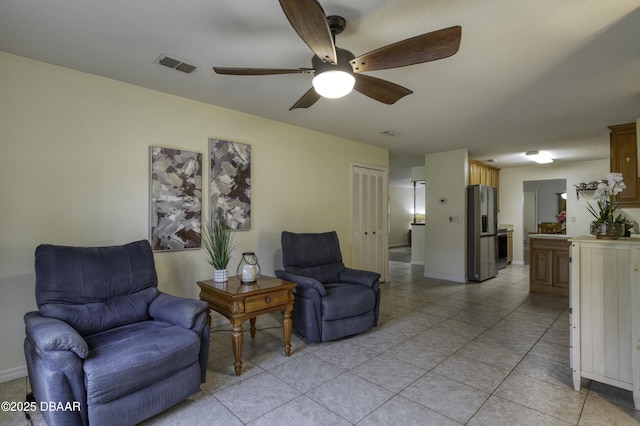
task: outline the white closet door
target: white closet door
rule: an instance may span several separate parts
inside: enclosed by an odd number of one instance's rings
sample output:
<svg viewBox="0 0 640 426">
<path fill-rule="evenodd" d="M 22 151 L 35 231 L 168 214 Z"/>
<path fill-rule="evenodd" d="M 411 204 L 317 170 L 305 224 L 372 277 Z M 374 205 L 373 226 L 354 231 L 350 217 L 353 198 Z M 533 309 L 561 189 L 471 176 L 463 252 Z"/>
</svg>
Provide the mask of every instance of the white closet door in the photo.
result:
<svg viewBox="0 0 640 426">
<path fill-rule="evenodd" d="M 387 192 L 386 171 L 357 166 L 352 166 L 352 264 L 354 268 L 368 270 L 380 273 L 383 281 L 386 280 L 387 266 L 387 234 L 386 230 Z"/>
<path fill-rule="evenodd" d="M 351 205 L 351 223 L 352 245 L 352 266 L 357 269 L 365 269 L 367 251 L 365 247 L 365 233 L 367 229 L 367 225 L 364 219 L 367 208 L 363 201 L 368 175 L 367 169 L 353 166 L 352 171 L 352 183 L 351 194 L 352 198 Z"/>
<path fill-rule="evenodd" d="M 386 236 L 385 227 L 386 223 L 385 216 L 386 193 L 385 176 L 385 171 L 373 170 L 369 170 L 369 216 L 368 220 L 369 226 L 368 269 L 379 273 L 384 277 L 385 267 L 385 244 Z"/>
</svg>

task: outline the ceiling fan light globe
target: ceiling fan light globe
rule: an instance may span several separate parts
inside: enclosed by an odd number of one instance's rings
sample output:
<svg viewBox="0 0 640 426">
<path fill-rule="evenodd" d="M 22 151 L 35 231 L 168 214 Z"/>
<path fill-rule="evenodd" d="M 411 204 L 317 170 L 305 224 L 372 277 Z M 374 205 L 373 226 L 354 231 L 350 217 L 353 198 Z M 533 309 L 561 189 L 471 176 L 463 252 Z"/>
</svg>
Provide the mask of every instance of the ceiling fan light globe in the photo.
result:
<svg viewBox="0 0 640 426">
<path fill-rule="evenodd" d="M 327 98 L 339 98 L 344 96 L 351 92 L 355 84 L 355 80 L 354 76 L 346 72 L 337 70 L 330 70 L 317 74 L 313 79 L 312 84 L 316 92 L 321 96 Z"/>
</svg>

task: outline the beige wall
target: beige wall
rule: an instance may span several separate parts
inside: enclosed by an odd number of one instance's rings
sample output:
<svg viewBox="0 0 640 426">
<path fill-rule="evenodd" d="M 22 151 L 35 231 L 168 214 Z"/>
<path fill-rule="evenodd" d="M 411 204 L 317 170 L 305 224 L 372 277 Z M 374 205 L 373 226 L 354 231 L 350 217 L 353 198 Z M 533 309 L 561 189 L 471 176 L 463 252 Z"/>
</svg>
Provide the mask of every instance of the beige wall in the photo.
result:
<svg viewBox="0 0 640 426">
<path fill-rule="evenodd" d="M 244 250 L 255 251 L 265 272 L 269 274 L 281 266 L 280 231 L 338 231 L 346 264 L 351 261 L 350 222 L 350 166 L 352 162 L 388 167 L 388 150 L 185 99 L 95 76 L 29 60 L 0 52 L 0 179 L 2 183 L 0 237 L 0 382 L 24 375 L 24 356 L 22 350 L 24 336 L 23 313 L 35 309 L 33 251 L 39 243 L 79 245 L 100 245 L 119 244 L 148 237 L 148 216 L 149 146 L 162 146 L 202 152 L 206 161 L 210 137 L 252 144 L 252 231 L 235 233 Z M 161 290 L 181 296 L 197 297 L 196 280 L 209 278 L 212 274 L 201 250 L 155 254 Z M 208 201 L 202 202 L 208 218 Z M 205 160 L 205 181 L 208 176 Z M 235 270 L 235 260 L 229 268 Z"/>
<path fill-rule="evenodd" d="M 426 175 L 426 192 L 425 196 L 426 206 L 425 246 L 425 277 L 449 280 L 456 282 L 466 282 L 466 188 L 468 180 L 468 153 L 466 149 L 461 149 L 438 153 L 425 155 Z M 443 204 L 440 199 L 447 199 Z"/>
</svg>

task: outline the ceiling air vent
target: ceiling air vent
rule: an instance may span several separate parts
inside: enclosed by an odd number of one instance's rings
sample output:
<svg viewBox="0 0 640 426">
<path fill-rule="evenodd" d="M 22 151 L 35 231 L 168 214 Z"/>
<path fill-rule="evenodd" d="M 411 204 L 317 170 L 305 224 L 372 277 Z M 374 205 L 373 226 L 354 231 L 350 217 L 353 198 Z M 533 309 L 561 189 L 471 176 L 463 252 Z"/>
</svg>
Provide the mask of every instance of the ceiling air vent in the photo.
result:
<svg viewBox="0 0 640 426">
<path fill-rule="evenodd" d="M 195 66 L 185 63 L 173 58 L 166 56 L 161 56 L 159 59 L 159 64 L 163 65 L 176 70 L 189 74 L 196 70 Z"/>
</svg>

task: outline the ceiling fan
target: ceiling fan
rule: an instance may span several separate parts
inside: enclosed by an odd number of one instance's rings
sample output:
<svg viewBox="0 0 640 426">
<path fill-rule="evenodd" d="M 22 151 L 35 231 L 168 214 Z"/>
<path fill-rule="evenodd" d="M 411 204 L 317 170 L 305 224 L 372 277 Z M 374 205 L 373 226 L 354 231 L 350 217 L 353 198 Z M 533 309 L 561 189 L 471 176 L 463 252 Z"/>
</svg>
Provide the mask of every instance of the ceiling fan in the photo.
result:
<svg viewBox="0 0 640 426">
<path fill-rule="evenodd" d="M 453 55 L 458 51 L 461 38 L 461 26 L 455 26 L 410 38 L 375 50 L 357 57 L 347 50 L 335 47 L 335 36 L 343 31 L 346 25 L 346 20 L 339 16 L 327 16 L 317 0 L 280 0 L 280 4 L 292 27 L 315 54 L 312 59 L 312 68 L 283 69 L 273 68 L 245 68 L 213 67 L 215 73 L 230 75 L 271 75 L 305 73 L 314 74 L 313 87 L 302 96 L 290 109 L 310 107 L 322 97 L 336 98 L 346 95 L 353 89 L 373 99 L 386 104 L 393 104 L 403 97 L 412 93 L 409 89 L 388 81 L 362 74 L 363 72 L 402 67 L 445 58 Z"/>
</svg>

